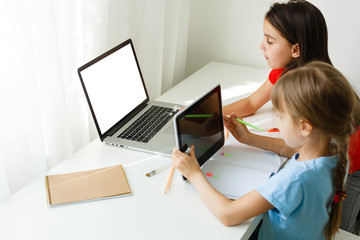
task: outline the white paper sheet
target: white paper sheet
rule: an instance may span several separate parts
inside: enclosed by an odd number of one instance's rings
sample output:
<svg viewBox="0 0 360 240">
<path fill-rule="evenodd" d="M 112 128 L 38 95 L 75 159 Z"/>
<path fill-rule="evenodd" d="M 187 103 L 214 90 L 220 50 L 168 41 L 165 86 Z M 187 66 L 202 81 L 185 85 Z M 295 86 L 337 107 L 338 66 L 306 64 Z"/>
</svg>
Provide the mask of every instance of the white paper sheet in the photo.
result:
<svg viewBox="0 0 360 240">
<path fill-rule="evenodd" d="M 212 185 L 220 192 L 229 198 L 236 199 L 253 190 L 262 183 L 266 181 L 272 172 L 276 172 L 281 164 L 280 157 L 275 153 L 248 146 L 240 143 L 230 134 L 230 135 L 225 144 L 213 157 L 202 166 L 202 171 Z"/>
</svg>

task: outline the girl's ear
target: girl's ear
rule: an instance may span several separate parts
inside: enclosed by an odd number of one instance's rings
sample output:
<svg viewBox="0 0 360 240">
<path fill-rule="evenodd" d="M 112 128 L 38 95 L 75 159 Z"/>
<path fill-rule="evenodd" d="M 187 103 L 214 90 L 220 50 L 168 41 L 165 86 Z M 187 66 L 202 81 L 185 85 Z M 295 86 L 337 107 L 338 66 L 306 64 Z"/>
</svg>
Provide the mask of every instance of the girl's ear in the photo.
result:
<svg viewBox="0 0 360 240">
<path fill-rule="evenodd" d="M 301 55 L 300 54 L 299 44 L 297 43 L 293 45 L 292 48 L 292 56 L 293 58 L 297 58 Z"/>
<path fill-rule="evenodd" d="M 313 128 L 312 125 L 302 119 L 300 119 L 300 127 L 301 135 L 304 137 L 308 137 L 311 133 Z"/>
</svg>

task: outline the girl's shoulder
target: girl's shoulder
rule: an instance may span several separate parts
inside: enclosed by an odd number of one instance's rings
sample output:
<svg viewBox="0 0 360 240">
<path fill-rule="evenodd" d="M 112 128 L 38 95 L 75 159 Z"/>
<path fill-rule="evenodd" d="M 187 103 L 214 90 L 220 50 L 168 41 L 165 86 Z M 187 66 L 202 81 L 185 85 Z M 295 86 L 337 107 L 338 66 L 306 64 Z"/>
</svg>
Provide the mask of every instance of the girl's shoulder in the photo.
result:
<svg viewBox="0 0 360 240">
<path fill-rule="evenodd" d="M 321 174 L 325 178 L 332 174 L 333 169 L 336 167 L 338 160 L 338 155 L 332 156 L 325 156 L 305 161 L 297 161 L 296 159 L 292 158 L 284 169 L 283 175 L 287 176 L 291 176 L 291 179 L 302 182 L 306 179 L 318 178 Z"/>
</svg>

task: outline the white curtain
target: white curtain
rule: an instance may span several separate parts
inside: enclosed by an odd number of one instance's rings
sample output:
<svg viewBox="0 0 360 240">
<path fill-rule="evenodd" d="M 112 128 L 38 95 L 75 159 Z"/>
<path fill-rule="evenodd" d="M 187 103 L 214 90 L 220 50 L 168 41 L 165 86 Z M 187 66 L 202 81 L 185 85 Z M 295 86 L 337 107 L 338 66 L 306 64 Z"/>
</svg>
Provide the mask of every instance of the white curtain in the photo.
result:
<svg viewBox="0 0 360 240">
<path fill-rule="evenodd" d="M 185 75 L 185 67 L 190 0 L 35 0 L 0 0 L 0 54 L 0 83 L 0 201 L 4 201 L 17 191 L 36 178 L 44 176 L 48 170 L 90 142 L 97 136 L 76 71 L 79 66 L 128 38 L 133 39 L 150 97 L 155 98 L 182 80 Z"/>
</svg>

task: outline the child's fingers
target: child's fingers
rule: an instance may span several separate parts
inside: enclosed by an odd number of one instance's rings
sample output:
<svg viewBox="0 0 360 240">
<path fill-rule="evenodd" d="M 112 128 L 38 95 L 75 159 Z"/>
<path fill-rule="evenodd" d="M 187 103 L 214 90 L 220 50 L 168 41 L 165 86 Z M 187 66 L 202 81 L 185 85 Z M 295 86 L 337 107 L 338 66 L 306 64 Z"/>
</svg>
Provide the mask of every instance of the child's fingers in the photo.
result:
<svg viewBox="0 0 360 240">
<path fill-rule="evenodd" d="M 235 119 L 237 118 L 235 114 L 236 113 L 232 113 L 231 115 L 231 119 L 233 123 L 237 125 L 237 123 L 240 123 Z"/>
<path fill-rule="evenodd" d="M 226 116 L 225 114 L 224 121 L 224 125 L 227 129 L 231 131 L 231 130 L 233 127 L 234 126 L 232 121 L 231 116 Z"/>
<path fill-rule="evenodd" d="M 184 153 L 183 153 L 179 150 L 175 148 L 173 149 L 172 158 L 173 163 L 176 167 L 178 165 L 182 158 L 184 158 Z"/>
<path fill-rule="evenodd" d="M 231 116 L 232 123 L 236 126 L 245 126 L 245 125 L 237 120 L 238 119 L 242 120 L 242 121 L 244 120 L 235 113 L 234 112 Z"/>
<path fill-rule="evenodd" d="M 177 166 L 178 156 L 178 152 L 176 151 L 178 151 L 175 147 L 172 152 L 172 162 L 174 166 Z"/>
<path fill-rule="evenodd" d="M 234 126 L 235 128 L 241 124 L 236 118 L 237 118 L 233 112 L 230 117 L 231 121 L 231 122 Z"/>
<path fill-rule="evenodd" d="M 194 145 L 192 145 L 191 148 L 192 149 L 189 154 L 184 153 L 179 150 L 175 148 L 173 149 L 172 158 L 173 164 L 176 166 L 183 163 L 187 161 L 187 159 L 194 159 L 196 160 L 194 148 Z"/>
<path fill-rule="evenodd" d="M 192 144 L 191 149 L 193 150 L 189 152 L 189 154 L 184 153 L 175 148 L 173 151 L 172 158 L 173 164 L 176 168 L 178 170 L 186 177 L 189 179 L 189 176 L 196 171 L 200 169 L 200 167 L 195 156 L 194 146 Z"/>
<path fill-rule="evenodd" d="M 224 137 L 226 141 L 229 137 L 229 131 L 226 126 L 225 128 L 224 126 Z"/>
<path fill-rule="evenodd" d="M 195 147 L 193 144 L 190 148 L 192 149 L 189 154 L 191 158 L 194 158 L 195 156 Z"/>
</svg>

